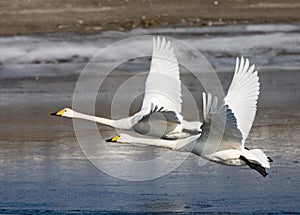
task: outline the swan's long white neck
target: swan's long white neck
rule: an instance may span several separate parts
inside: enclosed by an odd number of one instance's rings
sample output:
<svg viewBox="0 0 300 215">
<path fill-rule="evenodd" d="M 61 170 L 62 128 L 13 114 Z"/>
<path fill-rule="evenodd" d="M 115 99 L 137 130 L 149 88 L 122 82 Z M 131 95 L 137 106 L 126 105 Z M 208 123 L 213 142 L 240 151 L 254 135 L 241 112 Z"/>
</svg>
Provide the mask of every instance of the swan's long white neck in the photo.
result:
<svg viewBox="0 0 300 215">
<path fill-rule="evenodd" d="M 73 112 L 73 116 L 72 118 L 84 119 L 85 120 L 91 121 L 105 125 L 121 129 L 130 129 L 131 127 L 131 122 L 130 118 L 121 119 L 119 120 L 115 120 L 99 117 L 94 116 L 81 113 L 74 111 Z"/>
<path fill-rule="evenodd" d="M 177 151 L 186 152 L 191 152 L 193 149 L 197 139 L 198 139 L 198 135 L 182 139 L 174 140 L 155 139 L 153 138 L 143 138 L 135 137 L 128 135 L 124 136 L 124 134 L 119 135 L 124 137 L 119 141 L 118 139 L 118 142 L 132 144 L 137 144 L 148 145 L 166 148 Z"/>
</svg>

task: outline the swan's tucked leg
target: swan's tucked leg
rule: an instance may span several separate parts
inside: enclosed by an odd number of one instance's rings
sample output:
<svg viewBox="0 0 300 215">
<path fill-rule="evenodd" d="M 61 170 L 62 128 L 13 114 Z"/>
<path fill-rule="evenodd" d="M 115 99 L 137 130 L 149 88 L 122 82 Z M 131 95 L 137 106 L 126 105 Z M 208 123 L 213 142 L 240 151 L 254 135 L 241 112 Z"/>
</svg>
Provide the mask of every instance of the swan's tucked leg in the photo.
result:
<svg viewBox="0 0 300 215">
<path fill-rule="evenodd" d="M 252 169 L 256 170 L 257 171 L 264 177 L 265 177 L 269 174 L 266 171 L 266 170 L 261 164 L 250 162 L 248 159 L 241 155 L 240 158 L 243 161 Z"/>
</svg>

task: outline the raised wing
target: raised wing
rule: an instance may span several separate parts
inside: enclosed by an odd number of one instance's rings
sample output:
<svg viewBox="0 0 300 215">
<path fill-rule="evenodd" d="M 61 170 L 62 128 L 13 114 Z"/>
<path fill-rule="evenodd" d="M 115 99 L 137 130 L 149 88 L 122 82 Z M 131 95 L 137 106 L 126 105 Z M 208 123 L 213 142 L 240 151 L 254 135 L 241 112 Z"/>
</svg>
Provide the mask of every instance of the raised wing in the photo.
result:
<svg viewBox="0 0 300 215">
<path fill-rule="evenodd" d="M 142 107 L 142 110 L 147 111 L 147 112 L 151 110 L 152 104 L 161 108 L 161 107 L 165 110 L 173 111 L 179 116 L 181 112 L 182 97 L 181 90 L 181 83 L 179 73 L 179 68 L 177 59 L 170 41 L 166 41 L 164 37 L 162 38 L 158 37 L 153 39 L 153 51 L 150 71 L 145 84 L 145 94 Z"/>
<path fill-rule="evenodd" d="M 205 146 L 207 151 L 214 152 L 217 150 L 223 150 L 235 148 L 240 148 L 242 139 L 242 134 L 237 126 L 237 121 L 235 116 L 231 109 L 223 102 L 219 101 L 217 97 L 213 97 L 210 93 L 203 93 L 203 113 L 204 121 L 201 127 L 202 131 L 201 137 L 201 141 L 209 143 Z M 212 141 L 208 142 L 210 136 Z M 216 141 L 214 140 L 223 140 L 221 141 Z"/>
<path fill-rule="evenodd" d="M 241 57 L 241 59 L 237 58 L 236 61 L 235 71 L 233 79 L 229 89 L 227 95 L 224 100 L 226 105 L 232 110 L 237 121 L 237 128 L 241 131 L 243 138 L 242 143 L 244 146 L 244 142 L 248 135 L 252 126 L 255 116 L 257 108 L 257 101 L 259 94 L 260 85 L 259 80 L 258 73 L 255 69 L 255 66 L 249 64 L 249 60 Z"/>
</svg>

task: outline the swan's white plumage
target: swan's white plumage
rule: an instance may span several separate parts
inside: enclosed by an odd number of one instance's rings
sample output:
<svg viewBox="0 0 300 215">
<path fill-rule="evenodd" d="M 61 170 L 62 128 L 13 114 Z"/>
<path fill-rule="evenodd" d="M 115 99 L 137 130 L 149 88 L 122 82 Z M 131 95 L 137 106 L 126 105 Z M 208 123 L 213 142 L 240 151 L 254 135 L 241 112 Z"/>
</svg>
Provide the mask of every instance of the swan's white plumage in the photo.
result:
<svg viewBox="0 0 300 215">
<path fill-rule="evenodd" d="M 168 121 L 163 127 L 161 123 L 155 123 L 153 120 L 151 124 L 152 129 L 148 133 L 152 136 L 156 136 L 171 139 L 176 139 L 190 136 L 189 132 L 183 132 L 183 129 L 188 130 L 191 132 L 199 132 L 201 124 L 200 122 L 190 122 L 183 120 L 181 113 L 182 103 L 181 82 L 178 62 L 174 52 L 174 48 L 171 46 L 171 42 L 163 38 L 158 37 L 153 39 L 153 49 L 150 70 L 145 85 L 145 93 L 141 110 L 136 116 L 137 121 L 134 121 L 139 125 L 143 126 L 142 127 L 136 126 L 135 129 L 139 128 L 140 131 L 136 130 L 138 132 L 144 134 L 143 127 L 146 127 L 142 125 L 144 116 L 148 114 L 156 107 L 165 111 L 171 111 L 174 115 L 173 119 L 177 119 L 179 123 L 175 125 L 172 121 Z M 161 131 L 169 131 L 162 135 Z"/>
<path fill-rule="evenodd" d="M 179 68 L 177 59 L 170 41 L 166 41 L 164 37 L 162 39 L 158 38 L 153 38 L 153 51 L 151 64 L 150 71 L 145 84 L 145 94 L 142 107 L 142 110 L 150 110 L 152 104 L 157 105 L 165 109 L 175 111 L 178 116 L 181 112 L 182 97 L 181 94 L 181 83 L 179 73 Z"/>
<path fill-rule="evenodd" d="M 114 142 L 130 144 L 135 144 L 148 145 L 160 147 L 183 152 L 191 152 L 193 148 L 196 143 L 195 142 L 200 136 L 200 134 L 188 137 L 183 139 L 171 140 L 160 139 L 146 138 L 136 137 L 123 133 L 122 133 L 110 139 L 112 140 L 116 140 L 111 142 Z"/>
<path fill-rule="evenodd" d="M 260 86 L 258 74 L 255 70 L 255 66 L 249 64 L 249 60 L 242 57 L 240 61 L 238 57 L 236 60 L 235 70 L 232 82 L 229 88 L 227 95 L 224 100 L 225 102 L 233 112 L 236 118 L 237 122 L 237 127 L 241 132 L 243 137 L 242 144 L 244 145 L 245 140 L 249 133 L 253 123 L 255 116 L 257 108 L 257 98 L 258 100 Z"/>
<path fill-rule="evenodd" d="M 204 121 L 202 127 L 202 134 L 200 138 L 203 143 L 207 143 L 209 136 L 217 136 L 230 141 L 225 141 L 221 140 L 220 142 L 210 141 L 205 146 L 205 150 L 204 148 L 199 151 L 198 154 L 203 154 L 203 150 L 207 151 L 204 153 L 209 153 L 217 151 L 229 150 L 234 149 L 241 149 L 241 143 L 242 137 L 241 133 L 237 127 L 236 119 L 233 112 L 225 106 L 227 105 L 217 99 L 219 98 L 215 96 L 213 97 L 211 93 L 207 93 L 203 92 L 203 115 Z"/>
<path fill-rule="evenodd" d="M 197 155 L 207 159 L 221 164 L 238 166 L 243 165 L 247 165 L 256 170 L 265 177 L 267 174 L 264 168 L 270 168 L 269 162 L 271 161 L 261 149 L 255 149 L 249 150 L 244 147 L 244 142 L 248 135 L 254 120 L 259 92 L 259 79 L 256 71 L 254 71 L 254 65 L 250 66 L 249 60 L 242 57 L 240 61 L 237 57 L 234 76 L 230 87 L 228 93 L 223 102 L 220 102 L 216 96 L 214 97 L 209 93 L 203 93 L 203 114 L 204 122 L 201 127 L 203 133 L 190 137 L 174 141 L 168 140 L 157 140 L 132 137 L 131 136 L 122 134 L 118 142 L 131 143 L 138 143 L 157 146 L 180 151 L 190 151 Z M 215 137 L 221 137 L 221 141 L 209 140 L 210 136 Z M 194 141 L 194 144 L 189 144 Z"/>
</svg>

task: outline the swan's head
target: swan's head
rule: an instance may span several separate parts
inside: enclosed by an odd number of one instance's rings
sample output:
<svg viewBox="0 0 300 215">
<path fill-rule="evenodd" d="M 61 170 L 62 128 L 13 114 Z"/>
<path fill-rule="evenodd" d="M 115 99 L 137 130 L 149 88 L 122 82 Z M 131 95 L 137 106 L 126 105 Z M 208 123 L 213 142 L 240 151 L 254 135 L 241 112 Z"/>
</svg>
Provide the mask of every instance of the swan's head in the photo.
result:
<svg viewBox="0 0 300 215">
<path fill-rule="evenodd" d="M 63 109 L 58 111 L 54 113 L 51 113 L 51 115 L 60 116 L 71 118 L 73 117 L 74 113 L 75 112 L 71 109 L 69 108 L 65 108 Z"/>
<path fill-rule="evenodd" d="M 130 143 L 132 141 L 132 137 L 130 135 L 126 134 L 119 134 L 111 138 L 106 140 L 106 142 L 110 142 L 125 143 Z"/>
</svg>

